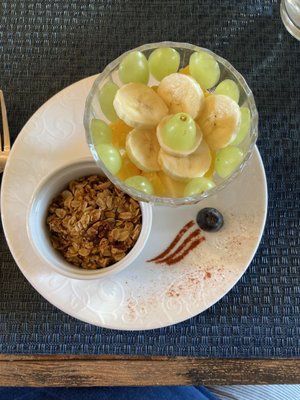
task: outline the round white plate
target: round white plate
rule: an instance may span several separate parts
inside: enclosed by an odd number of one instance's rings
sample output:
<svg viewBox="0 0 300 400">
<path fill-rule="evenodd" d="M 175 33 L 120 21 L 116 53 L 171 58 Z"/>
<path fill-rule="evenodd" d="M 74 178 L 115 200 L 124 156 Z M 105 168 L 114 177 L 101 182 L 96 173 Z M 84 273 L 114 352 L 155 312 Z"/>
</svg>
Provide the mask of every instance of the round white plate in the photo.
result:
<svg viewBox="0 0 300 400">
<path fill-rule="evenodd" d="M 19 134 L 13 146 L 4 174 L 2 184 L 1 204 L 3 225 L 10 250 L 20 269 L 26 278 L 41 295 L 58 308 L 74 317 L 86 322 L 103 327 L 126 330 L 140 330 L 163 327 L 185 320 L 205 310 L 225 295 L 245 272 L 255 253 L 263 232 L 267 208 L 267 189 L 263 165 L 257 149 L 241 175 L 222 192 L 198 205 L 176 208 L 154 207 L 152 232 L 144 250 L 137 260 L 126 270 L 109 278 L 91 281 L 74 280 L 60 275 L 35 254 L 30 244 L 26 229 L 26 214 L 32 193 L 46 173 L 70 161 L 90 155 L 85 139 L 83 124 L 84 102 L 96 76 L 78 82 L 61 91 L 42 106 L 30 119 Z M 195 218 L 199 209 L 206 206 L 216 207 L 223 213 L 225 224 L 218 233 L 204 233 L 206 239 L 180 262 L 172 266 L 150 263 L 146 261 L 164 250 L 188 221 Z"/>
</svg>

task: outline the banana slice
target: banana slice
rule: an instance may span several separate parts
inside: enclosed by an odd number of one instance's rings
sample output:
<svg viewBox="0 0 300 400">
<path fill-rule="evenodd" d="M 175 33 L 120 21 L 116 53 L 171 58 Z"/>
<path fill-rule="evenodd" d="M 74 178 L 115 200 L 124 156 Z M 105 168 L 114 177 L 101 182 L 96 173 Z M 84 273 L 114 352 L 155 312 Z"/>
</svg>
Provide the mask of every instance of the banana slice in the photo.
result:
<svg viewBox="0 0 300 400">
<path fill-rule="evenodd" d="M 156 131 L 157 137 L 159 144 L 164 151 L 169 154 L 175 156 L 186 156 L 194 152 L 198 147 L 202 139 L 202 133 L 198 125 L 196 123 L 196 135 L 195 139 L 194 144 L 190 149 L 186 150 L 182 150 L 176 149 L 176 150 L 170 147 L 164 142 L 162 132 L 164 128 L 164 126 L 173 115 L 169 115 L 162 119 L 162 120 L 157 127 Z"/>
<path fill-rule="evenodd" d="M 211 95 L 205 98 L 203 109 L 197 121 L 202 130 L 204 138 L 211 149 L 215 150 L 223 148 L 230 144 L 235 138 L 239 129 L 241 121 L 241 114 L 240 109 L 237 103 L 229 97 L 224 95 Z"/>
<path fill-rule="evenodd" d="M 126 151 L 128 156 L 133 163 L 140 169 L 145 172 L 153 172 L 161 170 L 158 160 L 158 156 L 160 148 L 156 135 L 155 129 L 149 130 L 137 128 L 130 132 L 127 136 L 126 141 Z"/>
<path fill-rule="evenodd" d="M 113 104 L 116 112 L 120 119 L 121 119 L 128 125 L 132 127 L 149 129 L 154 127 L 159 123 L 162 118 L 168 114 L 168 108 L 159 95 L 152 89 L 146 85 L 139 83 L 130 83 L 123 86 L 117 91 Z"/>
<path fill-rule="evenodd" d="M 200 86 L 194 78 L 180 73 L 174 73 L 165 77 L 160 83 L 157 90 L 158 95 L 162 98 L 169 108 L 169 113 L 174 114 L 180 112 L 184 112 L 190 115 L 193 119 L 197 118 L 202 108 L 204 101 L 204 95 Z"/>
<path fill-rule="evenodd" d="M 203 139 L 195 152 L 185 157 L 177 157 L 170 155 L 160 148 L 158 159 L 158 161 L 164 173 L 175 180 L 185 182 L 193 178 L 202 177 L 209 169 L 211 162 L 211 154 L 210 150 L 208 146 Z"/>
</svg>

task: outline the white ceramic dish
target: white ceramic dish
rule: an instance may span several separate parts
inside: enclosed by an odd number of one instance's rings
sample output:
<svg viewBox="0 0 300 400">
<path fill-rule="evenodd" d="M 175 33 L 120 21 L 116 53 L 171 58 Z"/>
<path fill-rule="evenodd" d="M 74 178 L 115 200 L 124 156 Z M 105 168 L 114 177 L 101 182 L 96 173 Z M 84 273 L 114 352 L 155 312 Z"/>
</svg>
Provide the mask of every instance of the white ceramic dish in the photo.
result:
<svg viewBox="0 0 300 400">
<path fill-rule="evenodd" d="M 58 308 L 76 318 L 95 325 L 108 328 L 130 330 L 139 330 L 163 327 L 185 320 L 205 310 L 225 295 L 243 275 L 251 261 L 259 244 L 264 227 L 267 209 L 267 189 L 263 165 L 257 149 L 240 176 L 218 195 L 205 200 L 199 205 L 178 208 L 154 207 L 152 229 L 147 243 L 139 257 L 125 270 L 115 275 L 98 280 L 87 281 L 70 279 L 59 274 L 32 249 L 26 229 L 26 217 L 32 194 L 43 178 L 45 174 L 65 164 L 90 155 L 82 123 L 85 99 L 96 77 L 90 77 L 67 88 L 53 97 L 36 112 L 24 127 L 13 146 L 2 181 L 1 205 L 3 225 L 9 247 L 22 273 L 40 294 Z M 172 266 L 161 265 L 146 262 L 166 248 L 183 225 L 188 221 L 194 218 L 201 207 L 212 206 L 217 208 L 223 213 L 225 220 L 224 227 L 217 233 L 205 234 L 206 240 L 179 263 Z"/>
<path fill-rule="evenodd" d="M 31 245 L 39 256 L 49 265 L 50 265 L 59 273 L 70 278 L 77 279 L 95 279 L 114 274 L 123 270 L 129 266 L 139 255 L 145 246 L 151 230 L 152 220 L 152 207 L 146 203 L 140 203 L 142 215 L 142 228 L 138 239 L 136 243 L 129 253 L 120 261 L 106 268 L 94 270 L 87 270 L 74 266 L 69 263 L 56 251 L 52 247 L 49 237 L 49 233 L 45 223 L 48 208 L 52 199 L 62 191 L 71 180 L 85 176 L 96 174 L 103 175 L 99 168 L 94 161 L 84 159 L 73 162 L 53 171 L 42 180 L 35 191 L 29 204 L 27 215 L 27 232 Z"/>
</svg>

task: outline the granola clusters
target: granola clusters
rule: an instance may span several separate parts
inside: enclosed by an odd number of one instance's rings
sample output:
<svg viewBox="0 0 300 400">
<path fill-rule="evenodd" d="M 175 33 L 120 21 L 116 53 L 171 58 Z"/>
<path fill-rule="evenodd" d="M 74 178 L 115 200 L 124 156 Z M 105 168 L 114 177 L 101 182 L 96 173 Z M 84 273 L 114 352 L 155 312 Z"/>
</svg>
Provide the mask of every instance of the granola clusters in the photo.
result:
<svg viewBox="0 0 300 400">
<path fill-rule="evenodd" d="M 140 235 L 142 219 L 139 203 L 118 189 L 105 177 L 93 175 L 75 180 L 69 183 L 68 187 L 53 200 L 49 207 L 46 221 L 50 231 L 50 237 L 53 247 L 61 253 L 66 260 L 76 266 L 86 269 L 95 269 L 108 267 L 125 257 L 132 248 Z"/>
</svg>

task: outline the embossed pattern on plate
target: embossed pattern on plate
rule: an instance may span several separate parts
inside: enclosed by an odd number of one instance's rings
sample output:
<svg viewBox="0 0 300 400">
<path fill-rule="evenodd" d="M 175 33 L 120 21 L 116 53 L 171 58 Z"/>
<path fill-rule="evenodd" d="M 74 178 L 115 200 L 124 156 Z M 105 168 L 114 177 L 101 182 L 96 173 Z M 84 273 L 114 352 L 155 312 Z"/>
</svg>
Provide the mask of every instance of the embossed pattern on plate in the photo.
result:
<svg viewBox="0 0 300 400">
<path fill-rule="evenodd" d="M 90 77 L 72 85 L 60 92 L 43 105 L 32 117 L 24 127 L 13 146 L 2 181 L 1 205 L 3 226 L 10 249 L 22 273 L 39 293 L 58 308 L 74 317 L 89 323 L 108 328 L 128 330 L 142 330 L 162 327 L 185 320 L 205 310 L 225 295 L 245 272 L 255 253 L 263 231 L 267 208 L 267 193 L 264 169 L 257 148 L 242 174 L 223 191 L 197 205 L 176 208 L 154 207 L 153 226 L 148 242 L 139 258 L 126 270 L 112 277 L 93 281 L 82 281 L 69 279 L 58 274 L 35 254 L 30 245 L 26 230 L 26 212 L 34 189 L 46 173 L 68 162 L 84 157 L 90 156 L 82 122 L 85 99 L 95 78 Z M 216 233 L 204 233 L 206 240 L 194 250 L 181 262 L 171 266 L 145 262 L 163 251 L 186 222 L 195 218 L 198 210 L 206 205 L 218 208 L 223 213 L 225 220 L 224 228 Z"/>
</svg>

